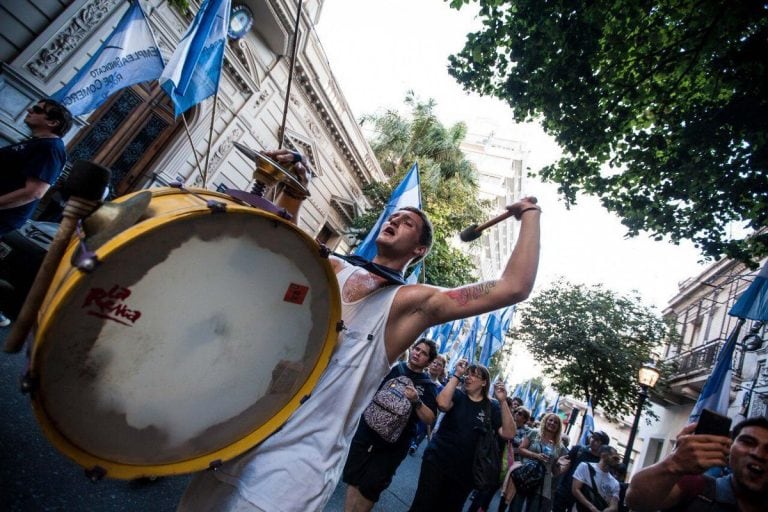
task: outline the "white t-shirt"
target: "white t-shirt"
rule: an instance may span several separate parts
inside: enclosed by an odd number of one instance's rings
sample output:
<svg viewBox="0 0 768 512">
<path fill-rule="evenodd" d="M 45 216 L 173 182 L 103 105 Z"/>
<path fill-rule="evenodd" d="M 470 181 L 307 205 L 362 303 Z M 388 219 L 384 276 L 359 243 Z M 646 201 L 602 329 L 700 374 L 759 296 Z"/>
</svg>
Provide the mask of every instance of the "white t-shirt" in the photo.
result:
<svg viewBox="0 0 768 512">
<path fill-rule="evenodd" d="M 581 462 L 573 474 L 574 479 L 579 481 L 592 488 L 592 479 L 589 472 L 588 465 L 593 467 L 595 471 L 594 481 L 598 488 L 598 492 L 609 505 L 612 498 L 619 499 L 620 487 L 619 482 L 608 472 L 603 472 L 597 463 L 591 463 Z"/>
</svg>

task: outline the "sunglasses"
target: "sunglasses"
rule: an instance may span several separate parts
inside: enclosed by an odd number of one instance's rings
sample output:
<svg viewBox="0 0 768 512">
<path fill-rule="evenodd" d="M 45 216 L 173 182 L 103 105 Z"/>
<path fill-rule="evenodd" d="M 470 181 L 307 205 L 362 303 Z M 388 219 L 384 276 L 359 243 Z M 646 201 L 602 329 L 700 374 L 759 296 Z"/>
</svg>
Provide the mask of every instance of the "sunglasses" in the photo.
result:
<svg viewBox="0 0 768 512">
<path fill-rule="evenodd" d="M 42 107 L 38 105 L 35 105 L 30 108 L 30 111 L 36 114 L 46 114 L 47 116 L 47 111 Z"/>
</svg>

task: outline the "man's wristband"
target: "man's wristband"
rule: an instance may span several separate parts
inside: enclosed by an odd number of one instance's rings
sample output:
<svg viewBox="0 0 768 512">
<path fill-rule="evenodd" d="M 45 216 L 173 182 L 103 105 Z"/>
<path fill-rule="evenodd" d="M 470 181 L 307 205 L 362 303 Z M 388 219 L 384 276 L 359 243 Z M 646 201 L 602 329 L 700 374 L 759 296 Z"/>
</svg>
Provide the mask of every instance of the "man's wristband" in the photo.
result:
<svg viewBox="0 0 768 512">
<path fill-rule="evenodd" d="M 413 408 L 416 409 L 417 409 L 423 405 L 423 401 L 420 399 L 415 400 L 417 401 L 412 402 Z"/>
<path fill-rule="evenodd" d="M 453 373 L 449 379 L 455 377 L 460 382 L 462 381 L 462 377 L 454 373 Z"/>
<path fill-rule="evenodd" d="M 517 217 L 519 220 L 525 212 L 533 210 L 537 210 L 537 211 L 541 212 L 541 208 L 537 206 L 529 206 L 521 211 Z"/>
</svg>

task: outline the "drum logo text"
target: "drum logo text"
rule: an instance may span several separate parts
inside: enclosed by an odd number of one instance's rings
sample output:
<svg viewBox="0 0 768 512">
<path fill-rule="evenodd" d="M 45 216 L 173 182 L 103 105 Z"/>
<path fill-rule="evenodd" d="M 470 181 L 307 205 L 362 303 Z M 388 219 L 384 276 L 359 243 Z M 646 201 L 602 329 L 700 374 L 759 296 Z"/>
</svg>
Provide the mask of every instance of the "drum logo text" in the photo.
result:
<svg viewBox="0 0 768 512">
<path fill-rule="evenodd" d="M 130 290 L 115 284 L 111 289 L 93 288 L 89 291 L 82 308 L 90 308 L 86 314 L 106 319 L 115 321 L 124 325 L 132 326 L 141 316 L 141 312 L 129 309 L 124 302 L 131 294 Z"/>
<path fill-rule="evenodd" d="M 293 303 L 301 305 L 304 301 L 309 290 L 309 287 L 295 283 L 291 283 L 288 288 L 284 297 L 284 301 Z"/>
</svg>

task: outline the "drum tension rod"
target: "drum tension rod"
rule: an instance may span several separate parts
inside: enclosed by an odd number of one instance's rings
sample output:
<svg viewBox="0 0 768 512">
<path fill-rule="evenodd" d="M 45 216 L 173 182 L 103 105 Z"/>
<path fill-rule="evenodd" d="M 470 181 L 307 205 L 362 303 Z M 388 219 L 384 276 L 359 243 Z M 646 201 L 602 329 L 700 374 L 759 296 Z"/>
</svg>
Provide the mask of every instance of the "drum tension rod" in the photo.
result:
<svg viewBox="0 0 768 512">
<path fill-rule="evenodd" d="M 184 187 L 181 182 L 173 182 L 168 185 L 172 188 L 175 188 L 187 193 L 197 198 L 204 202 L 209 209 L 214 213 L 223 213 L 227 211 L 227 205 L 224 203 L 219 201 L 206 199 L 200 195 Z"/>
<path fill-rule="evenodd" d="M 341 320 L 337 322 L 336 326 L 336 330 L 337 332 L 341 332 L 342 330 L 346 329 L 345 325 L 343 320 Z"/>
<path fill-rule="evenodd" d="M 91 482 L 95 483 L 101 480 L 106 476 L 107 472 L 105 469 L 99 466 L 94 466 L 93 468 L 84 470 L 85 476 L 92 481 Z"/>
<path fill-rule="evenodd" d="M 221 459 L 217 459 L 215 460 L 210 462 L 208 467 L 207 469 L 212 471 L 216 471 L 222 467 L 223 463 Z"/>
<path fill-rule="evenodd" d="M 319 249 L 320 256 L 326 259 L 329 257 L 332 252 L 326 245 L 322 244 L 320 244 Z"/>
</svg>

